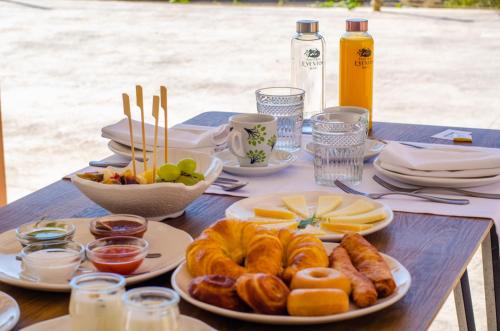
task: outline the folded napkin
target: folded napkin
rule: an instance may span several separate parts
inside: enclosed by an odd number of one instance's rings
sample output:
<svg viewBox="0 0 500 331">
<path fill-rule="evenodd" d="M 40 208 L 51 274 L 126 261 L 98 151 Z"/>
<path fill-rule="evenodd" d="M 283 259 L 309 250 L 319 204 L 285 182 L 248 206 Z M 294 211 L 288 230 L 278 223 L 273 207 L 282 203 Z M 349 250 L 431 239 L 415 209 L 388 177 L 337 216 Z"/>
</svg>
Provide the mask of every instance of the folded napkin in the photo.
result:
<svg viewBox="0 0 500 331">
<path fill-rule="evenodd" d="M 380 166 L 385 169 L 403 174 L 414 176 L 450 178 L 470 178 L 492 176 L 500 174 L 500 150 L 489 149 L 488 151 L 471 147 L 445 146 L 427 147 L 420 149 L 403 145 L 396 142 L 391 142 L 384 148 L 379 157 Z"/>
<path fill-rule="evenodd" d="M 168 129 L 168 139 L 169 147 L 174 148 L 184 148 L 188 149 L 214 147 L 218 145 L 224 144 L 227 139 L 230 130 L 226 124 L 218 127 L 209 127 L 183 124 L 179 124 Z M 114 124 L 102 128 L 102 137 L 109 139 L 130 147 L 130 139 L 128 123 L 128 119 L 124 119 Z M 138 149 L 142 149 L 142 139 L 141 122 L 133 120 L 134 147 Z M 145 123 L 146 151 L 152 151 L 154 143 L 154 125 Z M 158 147 L 164 147 L 164 131 L 163 127 L 159 127 L 158 132 Z"/>
</svg>

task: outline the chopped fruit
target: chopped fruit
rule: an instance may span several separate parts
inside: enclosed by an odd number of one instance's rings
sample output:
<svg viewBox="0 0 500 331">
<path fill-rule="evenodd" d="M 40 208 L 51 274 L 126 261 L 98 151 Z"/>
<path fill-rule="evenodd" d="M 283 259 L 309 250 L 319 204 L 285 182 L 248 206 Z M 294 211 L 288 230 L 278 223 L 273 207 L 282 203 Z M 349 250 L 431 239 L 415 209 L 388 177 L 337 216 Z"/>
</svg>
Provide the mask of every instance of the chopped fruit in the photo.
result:
<svg viewBox="0 0 500 331">
<path fill-rule="evenodd" d="M 385 219 L 387 215 L 383 207 L 375 210 L 373 210 L 367 213 L 354 215 L 344 216 L 332 216 L 325 219 L 330 223 L 351 223 L 360 224 L 373 223 Z"/>
<path fill-rule="evenodd" d="M 307 225 L 302 231 L 301 229 L 301 233 L 305 233 L 315 235 L 317 236 L 326 235 L 327 233 L 321 229 L 315 226 L 311 225 Z"/>
<path fill-rule="evenodd" d="M 316 212 L 316 217 L 320 217 L 325 214 L 333 210 L 339 206 L 342 202 L 342 196 L 329 195 L 327 196 L 319 196 L 318 200 L 318 204 Z"/>
<path fill-rule="evenodd" d="M 332 217 L 343 216 L 348 216 L 361 214 L 366 213 L 375 209 L 376 205 L 373 203 L 365 199 L 358 199 L 349 205 L 343 208 L 324 214 L 319 218 L 323 219 L 327 219 Z"/>
<path fill-rule="evenodd" d="M 145 172 L 141 174 L 144 179 L 145 179 L 147 183 L 154 183 L 155 181 L 155 177 L 156 177 L 153 171 L 153 169 L 150 169 Z"/>
<path fill-rule="evenodd" d="M 181 171 L 180 170 L 176 165 L 170 164 L 166 164 L 162 165 L 158 170 L 158 174 L 161 179 L 165 181 L 176 181 L 179 177 L 181 175 Z"/>
<path fill-rule="evenodd" d="M 298 223 L 299 222 L 293 221 L 291 222 L 282 223 L 270 224 L 262 224 L 261 226 L 266 228 L 269 229 L 279 229 L 277 230 L 283 229 L 287 229 L 293 231 L 297 229 Z"/>
<path fill-rule="evenodd" d="M 358 232 L 366 230 L 374 226 L 372 225 L 374 224 L 361 224 L 339 223 L 330 223 L 322 222 L 320 225 L 322 229 L 329 231 L 342 233 L 353 232 Z"/>
<path fill-rule="evenodd" d="M 297 195 L 293 196 L 288 196 L 282 197 L 282 200 L 286 207 L 293 212 L 299 215 L 300 217 L 307 218 L 309 217 L 309 213 L 307 204 L 304 196 L 302 195 Z"/>
<path fill-rule="evenodd" d="M 285 210 L 276 209 L 254 208 L 255 217 L 256 216 L 267 218 L 273 218 L 280 219 L 293 220 L 297 218 L 297 215 L 289 211 Z"/>
<path fill-rule="evenodd" d="M 252 217 L 248 219 L 245 221 L 251 222 L 257 224 L 273 224 L 290 222 L 290 219 L 269 218 L 267 218 L 269 217 Z"/>
</svg>

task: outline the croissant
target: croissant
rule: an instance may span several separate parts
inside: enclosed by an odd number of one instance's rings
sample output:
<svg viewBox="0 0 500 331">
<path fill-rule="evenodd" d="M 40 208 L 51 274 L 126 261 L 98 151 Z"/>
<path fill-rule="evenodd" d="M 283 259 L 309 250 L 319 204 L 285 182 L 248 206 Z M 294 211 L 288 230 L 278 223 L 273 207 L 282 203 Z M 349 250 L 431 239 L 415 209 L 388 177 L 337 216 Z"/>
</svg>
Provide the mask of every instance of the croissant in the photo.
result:
<svg viewBox="0 0 500 331">
<path fill-rule="evenodd" d="M 376 248 L 360 235 L 356 233 L 349 233 L 344 236 L 341 242 L 341 246 L 345 248 L 350 257 L 355 268 L 373 282 L 379 297 L 383 298 L 392 294 L 396 288 L 396 284 L 389 268 L 387 264 Z"/>
<path fill-rule="evenodd" d="M 347 252 L 343 247 L 337 246 L 330 255 L 330 266 L 344 274 L 351 281 L 352 289 L 351 295 L 354 302 L 357 306 L 363 308 L 375 304 L 377 300 L 377 292 L 373 284 L 369 279 L 354 268 Z"/>
<path fill-rule="evenodd" d="M 199 237 L 188 246 L 186 253 L 186 262 L 189 273 L 194 277 L 214 274 L 237 278 L 245 272 L 264 273 L 275 275 L 280 274 L 282 270 L 283 248 L 280 240 L 272 231 L 248 222 L 224 219 L 218 221 L 203 231 Z"/>
<path fill-rule="evenodd" d="M 241 299 L 257 313 L 268 314 L 282 314 L 286 313 L 287 305 L 287 299 L 290 291 L 280 278 L 269 274 L 258 273 L 254 274 L 245 274 L 238 278 L 236 282 L 236 289 L 238 294 Z"/>
<path fill-rule="evenodd" d="M 189 285 L 189 294 L 196 299 L 216 306 L 232 310 L 244 310 L 244 303 L 240 300 L 236 290 L 235 283 L 236 283 L 235 279 L 226 276 L 218 275 L 211 275 L 207 276 L 203 276 L 194 278 Z"/>
<path fill-rule="evenodd" d="M 294 275 L 300 270 L 312 267 L 328 267 L 329 263 L 328 256 L 322 242 L 318 238 L 313 235 L 309 234 L 294 232 L 296 233 L 286 233 L 290 231 L 281 231 L 278 235 L 282 242 L 285 249 L 285 262 L 286 268 L 282 274 L 282 277 L 285 282 L 289 283 Z"/>
</svg>

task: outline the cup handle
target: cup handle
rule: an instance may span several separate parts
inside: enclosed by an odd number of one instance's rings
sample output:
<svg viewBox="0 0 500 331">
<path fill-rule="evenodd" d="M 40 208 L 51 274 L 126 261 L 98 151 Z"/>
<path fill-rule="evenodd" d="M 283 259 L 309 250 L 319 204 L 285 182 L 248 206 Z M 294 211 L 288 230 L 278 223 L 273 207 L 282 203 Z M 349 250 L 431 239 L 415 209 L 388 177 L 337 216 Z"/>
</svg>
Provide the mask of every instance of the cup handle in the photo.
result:
<svg viewBox="0 0 500 331">
<path fill-rule="evenodd" d="M 242 136 L 241 132 L 234 130 L 230 133 L 229 138 L 229 148 L 232 153 L 238 157 L 243 158 L 247 157 L 246 156 L 243 149 Z"/>
</svg>

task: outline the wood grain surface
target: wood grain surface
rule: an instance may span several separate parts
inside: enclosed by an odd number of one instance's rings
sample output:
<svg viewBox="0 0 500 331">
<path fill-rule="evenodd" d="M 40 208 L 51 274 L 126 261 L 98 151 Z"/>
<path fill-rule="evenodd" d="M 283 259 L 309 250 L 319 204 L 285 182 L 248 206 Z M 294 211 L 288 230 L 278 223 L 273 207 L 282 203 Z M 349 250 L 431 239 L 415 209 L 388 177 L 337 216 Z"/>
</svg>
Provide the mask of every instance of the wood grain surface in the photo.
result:
<svg viewBox="0 0 500 331">
<path fill-rule="evenodd" d="M 408 294 L 398 303 L 380 312 L 358 319 L 332 324 L 302 327 L 260 325 L 221 317 L 201 310 L 185 302 L 180 302 L 181 313 L 201 319 L 220 331 L 307 330 L 426 330 L 448 296 L 458 282 L 473 255 L 492 226 L 491 220 L 395 212 L 394 222 L 384 230 L 369 236 L 369 240 L 383 252 L 399 260 L 411 273 L 413 282 Z M 59 181 L 0 209 L 0 232 L 11 229 L 44 216 L 52 218 L 77 217 L 93 217 L 107 214 L 107 212 L 82 195 L 69 181 Z M 69 294 L 46 293 L 21 289 L 1 284 L 0 289 L 16 298 L 21 308 L 21 319 L 16 329 L 68 313 Z M 181 217 L 167 223 L 186 231 L 195 237 L 207 226 L 223 216 L 226 208 L 240 198 L 205 194 L 192 203 Z M 375 123 L 373 133 L 380 139 L 434 142 L 429 136 L 445 129 L 439 127 L 381 123 Z M 474 145 L 500 147 L 500 131 L 467 129 L 473 132 Z M 216 125 L 226 121 L 229 113 L 212 112 L 202 114 L 187 123 L 202 125 Z M 170 286 L 171 272 L 139 285 Z"/>
</svg>

